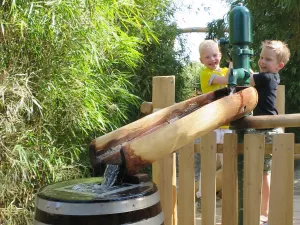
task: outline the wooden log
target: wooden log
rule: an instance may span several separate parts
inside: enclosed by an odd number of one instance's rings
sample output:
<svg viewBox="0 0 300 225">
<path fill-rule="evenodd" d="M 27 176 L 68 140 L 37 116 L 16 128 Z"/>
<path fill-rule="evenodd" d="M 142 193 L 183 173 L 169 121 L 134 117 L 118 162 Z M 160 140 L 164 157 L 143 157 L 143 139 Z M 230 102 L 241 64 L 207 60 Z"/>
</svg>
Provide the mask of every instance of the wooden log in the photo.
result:
<svg viewBox="0 0 300 225">
<path fill-rule="evenodd" d="M 187 144 L 196 138 L 202 136 L 215 129 L 234 120 L 246 115 L 253 110 L 257 103 L 258 96 L 256 91 L 252 86 L 232 95 L 224 97 L 205 106 L 173 122 L 172 121 L 167 125 L 155 130 L 154 132 L 144 135 L 129 142 L 122 144 L 121 149 L 122 155 L 128 174 L 134 174 L 151 163 Z M 107 163 L 116 163 L 108 157 L 108 158 L 104 160 Z"/>
<path fill-rule="evenodd" d="M 180 33 L 186 33 L 199 32 L 206 33 L 208 32 L 208 28 L 206 27 L 190 27 L 186 28 L 182 28 L 178 29 Z M 228 32 L 228 30 L 226 27 L 224 31 L 227 32 Z"/>
<path fill-rule="evenodd" d="M 153 106 L 152 102 L 143 102 L 141 105 L 140 110 L 142 113 L 147 115 L 152 113 L 153 111 Z"/>
<path fill-rule="evenodd" d="M 186 33 L 199 32 L 206 33 L 208 32 L 208 28 L 206 27 L 190 27 L 186 28 L 181 28 L 177 30 L 181 33 Z"/>
<path fill-rule="evenodd" d="M 256 91 L 252 86 L 232 95 L 224 97 L 205 106 L 184 117 L 158 129 L 153 132 L 136 139 L 123 145 L 121 149 L 125 162 L 128 174 L 134 174 L 149 164 L 169 153 L 187 144 L 196 138 L 202 136 L 215 129 L 234 120 L 246 115 L 253 110 L 257 103 L 258 96 Z"/>
<path fill-rule="evenodd" d="M 176 181 L 176 158 L 175 153 L 171 153 L 156 161 L 152 165 L 152 181 L 157 184 L 160 195 L 162 209 L 164 213 L 164 225 L 177 225 L 177 204 Z M 175 76 L 157 76 L 152 78 L 152 111 L 155 112 L 157 111 L 175 104 Z"/>
<path fill-rule="evenodd" d="M 110 157 L 110 161 L 117 165 L 122 163 L 119 153 L 122 143 L 128 142 L 138 137 L 145 135 L 171 123 L 176 120 L 196 110 L 213 101 L 228 95 L 229 93 L 229 88 L 224 88 L 213 92 L 211 92 L 203 95 L 197 96 L 187 100 L 157 111 L 138 120 L 109 133 L 95 139 L 91 143 L 89 147 L 90 160 L 93 167 L 95 167 L 99 164 L 102 163 L 101 158 Z M 158 105 L 154 107 L 161 107 L 161 105 Z M 116 155 L 112 154 L 114 151 Z"/>
<path fill-rule="evenodd" d="M 258 116 L 249 116 L 235 121 L 230 124 L 236 129 L 244 129 L 248 128 L 265 129 L 269 128 L 286 127 L 299 127 L 300 125 L 300 114 L 283 114 L 281 115 Z"/>
</svg>

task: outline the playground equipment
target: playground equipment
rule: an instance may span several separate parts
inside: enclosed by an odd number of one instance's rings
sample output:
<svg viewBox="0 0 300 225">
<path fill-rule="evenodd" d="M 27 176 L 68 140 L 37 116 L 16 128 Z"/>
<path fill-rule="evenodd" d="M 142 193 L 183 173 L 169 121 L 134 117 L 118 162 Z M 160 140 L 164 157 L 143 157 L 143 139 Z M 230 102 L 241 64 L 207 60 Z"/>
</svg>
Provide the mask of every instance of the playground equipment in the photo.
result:
<svg viewBox="0 0 300 225">
<path fill-rule="evenodd" d="M 226 88 L 190 99 L 154 113 L 108 134 L 93 140 L 90 146 L 90 156 L 92 165 L 95 166 L 100 163 L 121 165 L 126 168 L 127 174 L 131 175 L 135 174 L 148 165 L 192 141 L 196 138 L 205 134 L 229 122 L 240 118 L 248 114 L 253 110 L 257 103 L 257 93 L 255 89 L 251 87 L 242 90 L 230 96 L 230 89 Z"/>
<path fill-rule="evenodd" d="M 90 156 L 91 162 L 94 167 L 102 163 L 109 164 L 118 164 L 125 168 L 127 174 L 131 175 L 135 174 L 143 168 L 166 155 L 187 144 L 196 138 L 202 136 L 224 124 L 250 114 L 253 108 L 249 111 L 249 103 L 245 104 L 241 107 L 240 101 L 242 98 L 237 101 L 231 101 L 237 95 L 233 93 L 242 86 L 249 86 L 250 78 L 250 67 L 249 58 L 253 53 L 247 46 L 252 42 L 251 19 L 250 13 L 246 7 L 239 5 L 230 12 L 230 32 L 240 31 L 241 32 L 229 37 L 229 44 L 231 44 L 231 55 L 233 62 L 233 68 L 230 72 L 228 94 L 234 94 L 230 96 L 223 95 L 221 99 L 217 100 L 214 98 L 202 95 L 201 99 L 210 100 L 204 104 L 195 106 L 200 108 L 188 115 L 186 109 L 192 109 L 191 105 L 185 103 L 188 107 L 181 110 L 181 113 L 170 111 L 169 119 L 156 113 L 152 114 L 151 117 L 157 117 L 153 121 L 145 116 L 145 121 L 140 121 L 96 139 L 90 144 Z M 245 95 L 255 100 L 251 104 L 255 107 L 257 99 L 257 94 L 251 91 L 250 95 Z M 253 88 L 248 88 L 238 93 L 243 95 Z M 243 165 L 243 159 L 239 158 L 239 164 Z M 162 114 L 161 114 L 168 115 L 168 108 Z M 176 104 L 173 109 L 181 108 Z M 214 92 L 207 95 L 214 95 Z M 146 122 L 146 125 L 140 126 Z M 207 105 L 211 101 L 215 101 Z M 219 115 L 221 111 L 223 115 Z M 232 107 L 235 108 L 232 112 Z"/>
<path fill-rule="evenodd" d="M 171 154 L 168 154 L 163 160 L 159 160 L 159 165 L 155 174 L 160 177 L 155 181 L 161 189 L 159 189 L 161 201 L 165 217 L 165 224 L 176 224 L 180 225 L 189 224 L 199 224 L 199 217 L 195 220 L 195 187 L 194 172 L 194 152 L 201 153 L 201 165 L 202 183 L 206 185 L 202 189 L 201 224 L 216 224 L 216 203 L 216 170 L 215 172 L 216 160 L 215 153 L 224 153 L 223 179 L 226 181 L 223 184 L 222 215 L 222 225 L 238 225 L 238 175 L 237 159 L 240 154 L 245 154 L 244 173 L 244 225 L 259 224 L 261 184 L 263 160 L 263 154 L 273 154 L 272 173 L 272 190 L 270 206 L 270 217 L 277 222 L 273 225 L 292 224 L 288 222 L 293 220 L 293 182 L 294 172 L 293 168 L 294 160 L 294 156 L 300 153 L 300 148 L 298 143 L 294 143 L 293 134 L 282 134 L 278 135 L 279 141 L 273 144 L 265 144 L 263 134 L 250 135 L 246 135 L 243 143 L 238 143 L 236 134 L 229 134 L 225 136 L 224 144 L 216 144 L 216 138 L 213 131 L 208 134 L 203 136 L 202 135 L 200 144 L 196 144 L 192 141 L 175 152 L 179 155 L 179 177 L 175 177 L 175 181 L 172 180 L 171 171 L 176 163 L 172 161 Z M 248 116 L 232 122 L 234 127 L 241 128 L 247 128 L 298 127 L 300 126 L 300 114 L 288 114 L 284 115 L 284 86 L 280 85 L 279 88 L 277 107 L 281 115 L 275 116 Z M 162 107 L 162 104 L 168 100 L 174 98 L 174 92 L 168 89 L 172 76 L 167 77 L 153 77 L 153 95 L 152 102 L 143 103 L 140 109 L 152 109 L 155 113 L 157 106 Z M 177 184 L 177 193 L 171 190 Z M 157 168 L 157 161 L 152 165 Z"/>
</svg>

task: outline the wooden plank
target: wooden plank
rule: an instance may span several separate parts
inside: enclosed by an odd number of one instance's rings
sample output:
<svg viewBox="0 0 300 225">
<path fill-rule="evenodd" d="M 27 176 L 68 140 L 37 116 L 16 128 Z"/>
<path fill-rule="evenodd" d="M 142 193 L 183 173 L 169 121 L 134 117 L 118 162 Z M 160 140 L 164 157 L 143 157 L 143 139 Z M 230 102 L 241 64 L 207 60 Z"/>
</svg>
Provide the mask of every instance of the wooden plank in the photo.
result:
<svg viewBox="0 0 300 225">
<path fill-rule="evenodd" d="M 174 153 L 172 153 L 159 160 L 153 163 L 152 168 L 152 174 L 153 182 L 157 184 L 160 195 L 160 199 L 164 216 L 164 223 L 167 225 L 173 225 L 177 224 L 177 219 L 176 188 L 174 189 L 174 185 L 176 187 L 176 158 Z M 164 108 L 173 105 L 175 102 L 175 76 L 161 76 L 157 77 L 153 77 L 152 84 L 153 85 L 152 96 L 153 108 Z"/>
<path fill-rule="evenodd" d="M 155 163 L 154 170 L 156 172 L 156 182 L 153 183 L 159 183 L 158 187 L 162 209 L 164 214 L 164 223 L 169 225 L 173 224 L 177 224 L 177 202 L 176 179 L 176 160 L 175 153 L 171 153 L 165 157 Z"/>
<path fill-rule="evenodd" d="M 278 114 L 285 114 L 285 85 L 280 85 L 278 86 L 276 101 L 276 107 L 278 111 Z"/>
<path fill-rule="evenodd" d="M 223 158 L 224 162 L 223 169 L 223 182 L 222 197 L 223 195 L 222 202 L 222 225 L 238 225 L 238 186 L 237 163 L 237 134 L 225 134 L 224 139 L 224 149 Z"/>
<path fill-rule="evenodd" d="M 272 161 L 271 180 L 270 201 L 269 220 L 269 225 L 293 225 L 293 203 L 294 181 L 294 134 L 275 134 L 273 141 L 273 152 Z"/>
<path fill-rule="evenodd" d="M 194 143 L 191 143 L 181 148 L 177 151 L 179 154 L 179 175 L 178 180 L 179 178 L 178 201 L 178 224 L 181 225 L 189 224 L 190 225 L 194 225 L 195 221 L 195 194 L 194 196 L 195 190 L 195 182 L 194 157 Z"/>
<path fill-rule="evenodd" d="M 202 220 L 202 224 L 209 225 L 215 225 L 216 200 L 216 182 L 215 178 L 216 172 L 216 132 L 211 132 L 206 135 L 202 137 L 200 142 L 201 150 L 201 202 Z M 184 223 L 187 224 L 189 223 Z"/>
<path fill-rule="evenodd" d="M 176 164 L 176 153 L 173 153 L 173 164 L 172 162 L 173 169 L 172 186 L 172 214 L 173 212 L 172 219 L 172 223 L 173 225 L 177 225 L 178 223 L 177 200 L 177 185 Z"/>
<path fill-rule="evenodd" d="M 262 185 L 262 181 L 264 162 L 264 156 L 265 136 L 262 134 L 246 134 L 244 140 L 244 173 L 244 219 L 244 225 L 254 225 L 259 224 L 260 220 L 261 196 Z"/>
</svg>

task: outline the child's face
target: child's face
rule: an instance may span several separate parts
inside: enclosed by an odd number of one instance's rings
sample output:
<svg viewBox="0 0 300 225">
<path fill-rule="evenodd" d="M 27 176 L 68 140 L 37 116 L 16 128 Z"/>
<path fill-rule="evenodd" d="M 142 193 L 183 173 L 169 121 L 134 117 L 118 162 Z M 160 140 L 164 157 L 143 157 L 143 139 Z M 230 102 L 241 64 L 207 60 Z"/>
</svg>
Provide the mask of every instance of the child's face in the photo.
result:
<svg viewBox="0 0 300 225">
<path fill-rule="evenodd" d="M 206 66 L 208 68 L 215 70 L 215 69 L 219 69 L 219 65 L 221 58 L 221 54 L 219 51 L 218 47 L 208 47 L 204 49 L 203 49 L 201 53 L 200 60 L 200 62 Z"/>
<path fill-rule="evenodd" d="M 275 51 L 269 48 L 264 47 L 261 52 L 259 61 L 258 62 L 259 67 L 261 72 L 278 73 L 280 69 L 282 69 L 284 65 L 282 62 L 278 62 Z"/>
</svg>

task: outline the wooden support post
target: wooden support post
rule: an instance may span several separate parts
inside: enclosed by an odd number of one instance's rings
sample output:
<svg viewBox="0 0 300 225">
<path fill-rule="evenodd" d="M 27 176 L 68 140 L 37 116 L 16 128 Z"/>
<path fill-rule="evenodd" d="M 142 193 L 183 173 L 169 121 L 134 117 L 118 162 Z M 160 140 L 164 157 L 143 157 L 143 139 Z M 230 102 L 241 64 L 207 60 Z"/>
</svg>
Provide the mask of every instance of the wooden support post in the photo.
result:
<svg viewBox="0 0 300 225">
<path fill-rule="evenodd" d="M 201 190 L 201 200 L 202 222 L 203 225 L 215 225 L 216 219 L 215 221 L 216 203 L 216 180 L 214 179 L 216 175 L 216 159 L 217 141 L 215 132 L 211 132 L 206 135 L 202 137 L 200 142 L 201 150 Z"/>
<path fill-rule="evenodd" d="M 276 105 L 278 112 L 278 114 L 285 114 L 285 86 L 283 85 L 279 85 L 278 88 L 277 92 Z"/>
<path fill-rule="evenodd" d="M 283 85 L 279 85 L 278 88 L 276 95 L 277 95 L 276 100 L 276 107 L 278 111 L 278 114 L 285 114 L 285 86 Z M 286 130 L 284 129 L 286 128 L 282 127 L 283 130 Z"/>
<path fill-rule="evenodd" d="M 277 94 L 276 105 L 278 112 L 278 114 L 285 114 L 285 85 L 279 85 L 278 87 Z M 294 157 L 295 160 L 300 160 L 300 154 L 295 154 Z M 282 129 L 285 130 L 284 126 Z"/>
<path fill-rule="evenodd" d="M 164 225 L 176 225 L 177 221 L 176 182 L 176 160 L 175 153 L 171 153 L 164 158 L 157 161 L 152 164 L 152 172 L 153 182 L 157 184 L 160 195 L 160 199 L 164 216 Z M 153 110 L 154 112 L 160 109 L 173 105 L 175 102 L 175 76 L 158 76 L 153 78 L 152 83 L 153 87 L 152 92 L 152 96 Z"/>
<path fill-rule="evenodd" d="M 224 134 L 223 162 L 224 160 L 223 169 L 223 178 L 222 199 L 222 225 L 238 225 L 238 187 L 237 164 L 237 134 Z"/>
<path fill-rule="evenodd" d="M 244 197 L 244 225 L 252 225 L 259 224 L 260 220 L 261 197 L 262 181 L 264 162 L 265 135 L 261 134 L 245 134 L 244 145 Z"/>
<path fill-rule="evenodd" d="M 290 133 L 288 134 L 278 134 L 274 135 L 273 142 L 271 178 L 270 202 L 269 217 L 269 225 L 293 225 L 293 206 L 294 184 L 294 134 Z"/>
<path fill-rule="evenodd" d="M 194 196 L 195 190 L 195 181 L 194 156 L 194 143 L 191 143 L 181 148 L 177 151 L 179 155 L 179 175 L 178 180 L 179 178 L 178 201 L 178 224 L 181 225 L 187 225 L 185 224 L 194 225 L 195 223 L 195 194 Z"/>
</svg>

